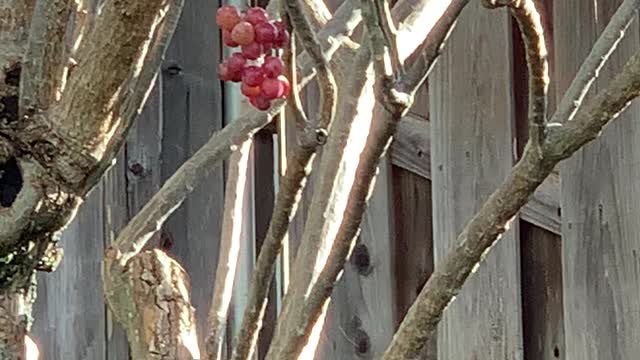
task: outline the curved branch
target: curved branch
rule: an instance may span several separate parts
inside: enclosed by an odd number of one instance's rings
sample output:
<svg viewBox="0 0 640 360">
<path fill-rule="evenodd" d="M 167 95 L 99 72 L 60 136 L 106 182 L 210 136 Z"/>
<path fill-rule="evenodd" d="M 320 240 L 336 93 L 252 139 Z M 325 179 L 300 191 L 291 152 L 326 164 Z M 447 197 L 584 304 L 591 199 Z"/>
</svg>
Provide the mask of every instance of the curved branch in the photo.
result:
<svg viewBox="0 0 640 360">
<path fill-rule="evenodd" d="M 547 52 L 544 35 L 544 31 L 539 13 L 536 8 L 533 0 L 511 0 L 503 3 L 491 2 L 491 0 L 485 0 L 484 5 L 490 8 L 496 8 L 504 6 L 509 6 L 518 24 L 525 48 L 528 70 L 528 79 L 529 83 L 528 94 L 529 98 L 528 103 L 529 138 L 539 151 L 541 151 L 546 132 L 547 91 L 549 82 Z"/>
<path fill-rule="evenodd" d="M 337 99 L 337 92 L 335 80 L 321 47 L 310 25 L 300 7 L 300 0 L 284 0 L 287 4 L 289 19 L 295 32 L 298 36 L 301 42 L 303 47 L 313 60 L 313 66 L 317 71 L 318 80 L 320 88 L 320 117 L 317 123 L 318 127 L 322 129 L 327 129 L 330 125 L 335 115 Z"/>
</svg>

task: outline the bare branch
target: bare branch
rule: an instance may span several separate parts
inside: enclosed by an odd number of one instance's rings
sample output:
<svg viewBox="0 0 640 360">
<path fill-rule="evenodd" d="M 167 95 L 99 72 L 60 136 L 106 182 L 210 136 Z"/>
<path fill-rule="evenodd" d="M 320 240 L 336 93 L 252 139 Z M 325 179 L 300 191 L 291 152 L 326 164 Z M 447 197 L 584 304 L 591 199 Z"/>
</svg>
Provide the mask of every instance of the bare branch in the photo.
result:
<svg viewBox="0 0 640 360">
<path fill-rule="evenodd" d="M 494 0 L 484 0 L 484 6 L 491 8 L 497 8 L 503 6 L 509 6 L 518 24 L 525 48 L 528 70 L 529 87 L 528 92 L 529 98 L 528 105 L 529 137 L 540 152 L 545 139 L 546 127 L 547 95 L 549 80 L 547 56 L 548 56 L 541 19 L 533 0 L 512 0 L 499 3 Z"/>
<path fill-rule="evenodd" d="M 242 231 L 243 223 L 242 219 L 246 194 L 245 188 L 247 183 L 247 171 L 249 167 L 249 158 L 252 145 L 251 138 L 243 143 L 231 156 L 229 160 L 228 175 L 225 191 L 224 210 L 221 237 L 213 296 L 208 317 L 208 331 L 205 341 L 206 352 L 205 359 L 212 360 L 222 359 L 222 353 L 226 332 L 227 316 L 231 299 L 242 237 Z"/>
<path fill-rule="evenodd" d="M 20 81 L 20 91 L 19 108 L 21 117 L 27 113 L 46 110 L 54 100 L 61 83 L 63 70 L 67 62 L 63 57 L 65 50 L 65 43 L 64 39 L 72 8 L 73 0 L 38 0 L 35 7 L 31 24 L 27 50 L 24 57 Z"/>
<path fill-rule="evenodd" d="M 281 20 L 285 25 L 291 36 L 289 46 L 285 48 L 282 57 L 284 63 L 287 76 L 291 83 L 291 89 L 287 99 L 287 107 L 291 112 L 293 114 L 296 125 L 302 131 L 310 125 L 302 104 L 300 97 L 300 90 L 298 86 L 298 76 L 296 56 L 296 43 L 297 39 L 290 22 L 287 10 L 287 6 L 285 1 L 281 1 L 282 6 L 281 13 Z"/>
<path fill-rule="evenodd" d="M 337 95 L 336 83 L 330 68 L 328 62 L 324 56 L 322 49 L 312 29 L 300 8 L 300 0 L 284 0 L 287 5 L 289 18 L 295 33 L 299 38 L 305 50 L 311 57 L 313 61 L 313 66 L 317 71 L 318 80 L 320 88 L 320 114 L 317 123 L 318 127 L 322 129 L 327 129 L 331 123 L 336 111 Z"/>
<path fill-rule="evenodd" d="M 465 227 L 458 237 L 458 245 L 443 259 L 442 263 L 431 276 L 406 315 L 384 356 L 383 360 L 398 360 L 416 357 L 435 331 L 444 310 L 455 297 L 468 277 L 487 251 L 507 229 L 510 222 L 535 190 L 548 176 L 558 162 L 569 157 L 583 145 L 597 137 L 604 126 L 628 106 L 629 102 L 640 95 L 640 52 L 637 52 L 627 63 L 619 74 L 612 80 L 607 89 L 599 94 L 576 114 L 575 119 L 564 126 L 550 133 L 541 156 L 530 139 L 526 147 L 522 158 L 514 167 L 505 181 L 489 198 Z"/>
<path fill-rule="evenodd" d="M 586 59 L 580 67 L 574 80 L 566 91 L 554 115 L 549 122 L 552 123 L 561 123 L 571 121 L 581 105 L 591 86 L 598 76 L 600 71 L 626 33 L 626 29 L 635 18 L 640 7 L 640 0 L 625 0 L 619 7 L 610 20 L 610 21 L 594 45 Z"/>
<path fill-rule="evenodd" d="M 409 94 L 413 97 L 416 94 L 411 92 L 411 89 L 419 89 L 426 79 L 437 59 L 444 47 L 446 41 L 451 33 L 460 14 L 470 0 L 452 0 L 450 5 L 436 23 L 427 37 L 410 57 L 405 62 L 405 72 L 403 76 L 397 80 L 394 86 L 395 91 L 402 94 Z"/>
<path fill-rule="evenodd" d="M 360 49 L 353 66 L 349 70 L 350 79 L 344 88 L 345 94 L 340 96 L 340 111 L 332 128 L 319 169 L 321 177 L 314 190 L 314 195 L 298 254 L 292 269 L 291 285 L 285 299 L 272 344 L 266 359 L 283 359 L 296 358 L 306 342 L 310 331 L 319 317 L 355 239 L 364 210 L 366 199 L 372 186 L 376 167 L 380 157 L 386 148 L 397 123 L 405 109 L 399 103 L 391 112 L 383 110 L 381 103 L 374 106 L 373 95 L 374 75 L 371 69 L 371 48 L 367 46 Z M 437 2 L 404 0 L 398 3 L 393 11 L 394 15 L 406 13 L 409 7 L 415 11 L 401 24 L 397 43 L 405 45 L 401 57 L 411 53 L 427 35 L 435 23 L 434 19 L 425 20 L 430 16 L 437 18 L 447 9 Z"/>
</svg>

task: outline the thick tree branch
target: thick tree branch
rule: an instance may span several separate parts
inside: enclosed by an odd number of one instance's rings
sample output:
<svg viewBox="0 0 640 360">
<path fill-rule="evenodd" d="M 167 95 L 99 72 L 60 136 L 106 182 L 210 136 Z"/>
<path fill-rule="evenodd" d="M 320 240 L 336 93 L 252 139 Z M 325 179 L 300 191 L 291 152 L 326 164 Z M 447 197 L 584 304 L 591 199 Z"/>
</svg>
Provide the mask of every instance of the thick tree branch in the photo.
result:
<svg viewBox="0 0 640 360">
<path fill-rule="evenodd" d="M 230 156 L 227 181 L 225 189 L 224 212 L 223 216 L 222 229 L 213 295 L 208 317 L 208 331 L 205 341 L 206 352 L 205 359 L 212 360 L 222 360 L 224 340 L 226 334 L 227 316 L 233 292 L 233 287 L 242 239 L 243 213 L 247 194 L 245 190 L 247 182 L 247 171 L 249 167 L 249 157 L 253 142 L 249 138 Z"/>
<path fill-rule="evenodd" d="M 593 83 L 598 77 L 600 71 L 615 49 L 624 36 L 628 27 L 635 18 L 640 7 L 640 0 L 625 0 L 619 7 L 611 18 L 610 21 L 594 45 L 585 62 L 583 62 L 578 71 L 574 80 L 566 91 L 554 115 L 549 122 L 552 123 L 561 123 L 569 121 L 574 117 Z"/>
<path fill-rule="evenodd" d="M 576 114 L 575 118 L 563 126 L 552 130 L 543 148 L 542 157 L 530 140 L 526 147 L 522 158 L 514 167 L 505 181 L 490 197 L 465 227 L 458 237 L 458 244 L 445 258 L 429 279 L 405 317 L 384 356 L 383 360 L 396 360 L 414 358 L 434 333 L 445 309 L 458 293 L 466 280 L 491 246 L 496 242 L 520 209 L 524 206 L 533 192 L 547 177 L 559 161 L 567 158 L 588 142 L 596 138 L 608 122 L 616 118 L 640 92 L 640 51 L 630 59 L 619 74 L 612 80 L 607 89 L 599 94 Z M 573 80 L 581 83 L 580 77 Z"/>
<path fill-rule="evenodd" d="M 528 69 L 529 93 L 528 109 L 529 137 L 534 145 L 541 151 L 546 132 L 547 93 L 549 81 L 547 54 L 543 28 L 540 17 L 533 0 L 510 0 L 510 2 L 500 3 L 490 0 L 485 0 L 484 5 L 490 8 L 497 8 L 503 6 L 509 6 L 518 24 L 525 48 Z"/>
<path fill-rule="evenodd" d="M 345 88 L 345 94 L 340 96 L 339 112 L 332 128 L 319 170 L 321 177 L 316 186 L 303 237 L 292 271 L 291 285 L 285 299 L 272 344 L 265 359 L 285 359 L 296 358 L 307 341 L 310 330 L 319 317 L 356 237 L 368 194 L 372 185 L 378 160 L 387 146 L 397 123 L 405 109 L 400 106 L 394 107 L 393 112 L 385 111 L 380 104 L 374 105 L 373 96 L 374 76 L 371 65 L 371 50 L 369 46 L 360 49 L 353 66 L 349 70 L 349 80 Z M 405 13 L 409 7 L 415 11 L 401 24 L 397 43 L 405 45 L 401 57 L 411 53 L 427 35 L 436 21 L 446 8 L 437 2 L 421 1 L 401 1 L 393 10 L 394 16 Z M 366 130 L 369 136 L 362 136 Z"/>
<path fill-rule="evenodd" d="M 132 359 L 157 360 L 187 360 L 200 359 L 196 330 L 195 313 L 190 301 L 190 286 L 187 273 L 177 262 L 160 250 L 149 250 L 138 255 L 124 268 L 105 277 L 104 290 L 110 307 L 115 317 L 124 326 L 130 346 Z"/>
<path fill-rule="evenodd" d="M 66 61 L 63 57 L 66 45 L 64 39 L 72 9 L 73 0 L 38 0 L 34 10 L 33 20 L 31 24 L 27 50 L 24 57 L 20 81 L 20 91 L 19 108 L 21 117 L 28 113 L 45 111 L 53 102 L 62 82 L 63 69 L 66 65 Z"/>
</svg>

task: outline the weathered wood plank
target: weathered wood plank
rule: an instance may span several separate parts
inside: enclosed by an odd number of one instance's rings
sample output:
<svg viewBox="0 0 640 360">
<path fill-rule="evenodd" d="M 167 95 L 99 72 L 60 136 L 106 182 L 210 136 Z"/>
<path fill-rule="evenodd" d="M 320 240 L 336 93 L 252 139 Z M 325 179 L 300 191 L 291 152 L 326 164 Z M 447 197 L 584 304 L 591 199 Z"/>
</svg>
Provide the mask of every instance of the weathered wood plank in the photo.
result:
<svg viewBox="0 0 640 360">
<path fill-rule="evenodd" d="M 472 2 L 463 13 L 429 81 L 430 113 L 432 133 L 439 136 L 432 136 L 432 183 L 435 262 L 436 266 L 456 243 L 457 236 L 474 212 L 502 182 L 513 164 L 514 152 L 513 136 L 515 123 L 511 84 L 511 45 L 509 13 L 505 10 L 489 11 L 481 7 L 480 2 Z M 495 245 L 445 313 L 438 331 L 438 359 L 522 359 L 522 326 L 521 322 L 518 227 L 517 221 L 502 237 L 502 241 Z"/>
<path fill-rule="evenodd" d="M 424 120 L 420 115 L 410 113 L 400 122 L 390 150 L 390 158 L 393 164 L 428 179 L 431 179 L 430 128 L 429 122 Z M 521 218 L 556 234 L 560 234 L 561 223 L 560 208 L 560 183 L 558 175 L 552 174 L 536 191 L 528 203 L 521 211 Z"/>
<path fill-rule="evenodd" d="M 394 254 L 396 278 L 396 309 L 398 322 L 394 327 L 398 326 L 400 321 L 404 316 L 424 285 L 434 269 L 432 226 L 432 211 L 431 182 L 425 178 L 399 167 L 393 167 L 393 181 L 395 224 Z M 437 356 L 436 348 L 438 339 L 433 338 L 425 348 L 419 360 L 436 360 Z"/>
<path fill-rule="evenodd" d="M 185 3 L 180 22 L 167 52 L 162 81 L 163 105 L 162 178 L 166 179 L 209 138 L 213 131 L 221 128 L 222 119 L 220 82 L 217 78 L 216 71 L 221 49 L 215 19 L 216 2 L 201 0 L 193 0 Z M 212 293 L 221 227 L 221 218 L 223 202 L 223 178 L 222 165 L 199 188 L 195 189 L 178 211 L 170 218 L 165 227 L 168 235 L 173 238 L 172 252 L 188 273 L 192 282 L 191 297 L 196 313 L 199 334 L 203 334 Z"/>
<path fill-rule="evenodd" d="M 338 284 L 333 291 L 320 341 L 314 358 L 318 360 L 329 359 L 379 359 L 392 338 L 396 322 L 396 313 L 391 310 L 396 308 L 395 287 L 396 280 L 393 265 L 394 250 L 393 241 L 393 222 L 390 179 L 390 164 L 387 158 L 383 158 L 378 168 L 379 172 L 373 192 L 363 218 L 360 236 Z"/>
<path fill-rule="evenodd" d="M 522 221 L 520 231 L 522 271 L 523 327 L 525 360 L 546 360 L 565 359 L 562 288 L 561 240 L 559 236 Z"/>
<path fill-rule="evenodd" d="M 57 270 L 51 274 L 38 274 L 38 299 L 34 307 L 34 324 L 33 331 L 43 357 L 52 360 L 100 360 L 107 359 L 105 332 L 105 304 L 103 299 L 101 274 L 103 250 L 103 183 L 101 182 L 90 194 L 75 218 L 62 234 L 60 245 L 64 248 L 64 258 Z"/>
<path fill-rule="evenodd" d="M 637 119 L 640 114 L 640 104 L 634 102 L 616 121 L 604 129 L 599 139 L 588 145 L 561 165 L 563 228 L 562 257 L 563 267 L 566 351 L 566 359 L 636 359 L 640 353 L 640 303 L 637 298 L 640 293 L 640 244 L 638 214 L 640 210 L 640 170 L 638 162 L 640 158 L 640 124 Z M 560 95 L 566 89 L 584 58 L 622 0 L 590 2 L 577 0 L 554 1 L 556 65 Z M 637 18 L 595 82 L 595 91 L 602 90 L 631 54 L 637 51 L 640 38 Z"/>
</svg>

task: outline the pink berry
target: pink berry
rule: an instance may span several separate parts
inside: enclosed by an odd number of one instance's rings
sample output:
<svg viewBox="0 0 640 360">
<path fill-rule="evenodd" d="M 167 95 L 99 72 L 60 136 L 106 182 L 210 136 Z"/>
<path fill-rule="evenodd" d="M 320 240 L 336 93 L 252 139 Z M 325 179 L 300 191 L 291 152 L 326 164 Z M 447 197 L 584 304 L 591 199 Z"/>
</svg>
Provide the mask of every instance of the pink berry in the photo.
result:
<svg viewBox="0 0 640 360">
<path fill-rule="evenodd" d="M 241 93 L 246 96 L 252 98 L 250 97 L 255 97 L 261 94 L 261 90 L 260 86 L 250 86 L 245 83 L 242 83 L 241 88 Z"/>
<path fill-rule="evenodd" d="M 224 29 L 222 35 L 223 43 L 227 46 L 233 48 L 238 46 L 239 44 L 234 41 L 233 40 L 231 36 L 231 32 L 232 31 Z"/>
<path fill-rule="evenodd" d="M 232 73 L 241 73 L 246 64 L 246 60 L 243 55 L 239 52 L 235 52 L 237 53 L 234 53 L 228 58 L 226 62 L 229 69 Z"/>
<path fill-rule="evenodd" d="M 255 34 L 253 25 L 246 21 L 241 21 L 235 26 L 231 32 L 231 36 L 232 40 L 240 45 L 247 45 L 253 42 L 255 38 Z"/>
<path fill-rule="evenodd" d="M 255 60 L 259 58 L 262 54 L 262 47 L 259 43 L 255 42 L 252 43 L 248 45 L 244 45 L 241 47 L 243 56 L 250 60 Z"/>
<path fill-rule="evenodd" d="M 271 105 L 271 101 L 262 96 L 255 96 L 257 97 L 252 97 L 250 98 L 250 102 L 253 106 L 262 111 L 268 110 L 269 109 Z"/>
<path fill-rule="evenodd" d="M 278 81 L 279 80 L 283 87 L 283 92 L 281 96 L 279 97 L 283 98 L 286 98 L 289 94 L 291 86 L 289 81 L 288 78 L 282 75 L 281 75 L 279 76 L 278 77 Z"/>
<path fill-rule="evenodd" d="M 284 48 L 288 46 L 290 39 L 290 35 L 288 31 L 287 30 L 283 30 L 278 32 L 276 41 L 274 43 L 275 46 L 280 48 Z"/>
<path fill-rule="evenodd" d="M 244 69 L 242 77 L 242 81 L 249 86 L 258 86 L 262 84 L 264 79 L 264 74 L 261 68 L 257 66 L 249 66 Z"/>
<path fill-rule="evenodd" d="M 262 52 L 265 54 L 271 54 L 272 49 L 274 48 L 274 44 L 270 42 L 268 43 L 262 43 Z"/>
<path fill-rule="evenodd" d="M 263 22 L 268 22 L 268 15 L 266 11 L 262 8 L 258 7 L 251 7 L 253 8 L 249 8 L 246 12 L 245 20 L 254 25 L 256 25 Z"/>
<path fill-rule="evenodd" d="M 232 73 L 228 68 L 227 64 L 226 63 L 222 63 L 218 65 L 218 74 L 219 78 L 223 81 L 229 81 L 233 78 Z"/>
<path fill-rule="evenodd" d="M 278 29 L 272 24 L 268 22 L 263 22 L 255 25 L 255 41 L 262 43 L 268 43 L 273 42 L 277 40 L 278 33 Z"/>
<path fill-rule="evenodd" d="M 269 100 L 279 98 L 283 96 L 285 91 L 284 84 L 278 79 L 268 78 L 263 81 L 261 88 L 262 90 L 262 95 Z"/>
<path fill-rule="evenodd" d="M 266 56 L 262 65 L 262 69 L 266 76 L 270 78 L 275 78 L 282 74 L 284 66 L 283 62 L 280 58 L 273 56 Z"/>
<path fill-rule="evenodd" d="M 234 28 L 234 26 L 240 22 L 242 18 L 240 12 L 235 6 L 231 5 L 224 5 L 217 10 L 216 15 L 216 22 L 221 29 L 226 30 L 230 30 Z"/>
</svg>

